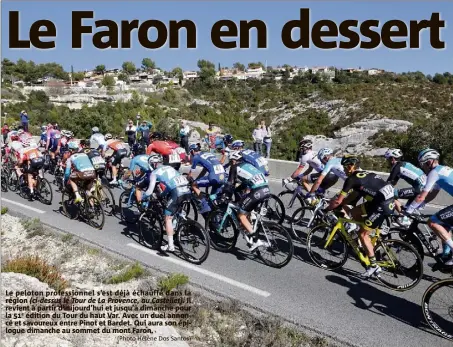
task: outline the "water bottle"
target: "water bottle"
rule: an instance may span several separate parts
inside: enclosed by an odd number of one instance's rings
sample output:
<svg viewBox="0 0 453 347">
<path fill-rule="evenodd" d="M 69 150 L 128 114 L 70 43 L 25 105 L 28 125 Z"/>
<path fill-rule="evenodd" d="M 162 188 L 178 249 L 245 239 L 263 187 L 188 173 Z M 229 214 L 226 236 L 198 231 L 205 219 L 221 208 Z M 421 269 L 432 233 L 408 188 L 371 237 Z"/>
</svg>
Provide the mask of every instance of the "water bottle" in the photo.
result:
<svg viewBox="0 0 453 347">
<path fill-rule="evenodd" d="M 173 217 L 172 222 L 172 226 L 174 230 L 176 229 L 177 225 L 177 218 Z"/>
</svg>

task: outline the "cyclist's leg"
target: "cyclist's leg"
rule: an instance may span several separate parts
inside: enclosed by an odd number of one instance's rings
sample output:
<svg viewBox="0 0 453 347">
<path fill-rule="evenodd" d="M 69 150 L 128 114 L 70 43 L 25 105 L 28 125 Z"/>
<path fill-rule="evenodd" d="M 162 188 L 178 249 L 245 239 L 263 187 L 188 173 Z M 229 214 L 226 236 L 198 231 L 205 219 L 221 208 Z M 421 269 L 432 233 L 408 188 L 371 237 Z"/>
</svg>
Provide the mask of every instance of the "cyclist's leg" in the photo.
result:
<svg viewBox="0 0 453 347">
<path fill-rule="evenodd" d="M 325 178 L 323 180 L 318 190 L 320 193 L 324 193 L 338 182 L 339 178 L 339 177 L 334 174 L 333 172 L 329 172 Z M 320 174 L 318 174 L 318 176 L 313 180 L 313 184 L 316 181 Z"/>
<path fill-rule="evenodd" d="M 239 209 L 238 218 L 249 235 L 253 232 L 253 227 L 247 217 L 252 210 L 259 204 L 270 196 L 270 192 L 269 187 L 263 187 L 253 190 L 251 190 L 248 194 L 243 197 L 239 203 Z"/>
<path fill-rule="evenodd" d="M 172 252 L 175 250 L 174 245 L 174 240 L 173 217 L 177 210 L 180 204 L 184 201 L 189 198 L 189 194 L 179 195 L 177 187 L 170 192 L 164 212 L 165 218 L 165 226 L 168 242 L 167 246 L 163 246 L 160 248 L 164 251 L 168 251 Z"/>
<path fill-rule="evenodd" d="M 449 231 L 453 226 L 453 205 L 451 205 L 439 211 L 430 218 L 428 224 L 435 234 L 441 238 L 443 242 L 447 244 L 451 248 L 453 248 L 453 244 L 451 231 Z"/>
<path fill-rule="evenodd" d="M 74 193 L 76 198 L 75 200 L 76 204 L 77 202 L 81 202 L 83 200 L 78 191 L 77 181 L 79 180 L 79 176 L 77 171 L 73 171 L 75 172 L 72 172 L 68 180 L 67 185 L 69 185 Z"/>
</svg>

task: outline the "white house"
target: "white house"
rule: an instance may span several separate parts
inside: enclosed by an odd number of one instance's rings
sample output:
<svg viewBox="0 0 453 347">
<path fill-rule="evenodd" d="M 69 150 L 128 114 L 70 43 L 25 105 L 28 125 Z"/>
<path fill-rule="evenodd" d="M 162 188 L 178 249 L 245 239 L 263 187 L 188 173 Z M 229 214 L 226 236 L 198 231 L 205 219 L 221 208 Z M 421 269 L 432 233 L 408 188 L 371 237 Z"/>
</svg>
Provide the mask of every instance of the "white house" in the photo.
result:
<svg viewBox="0 0 453 347">
<path fill-rule="evenodd" d="M 186 79 L 193 79 L 198 78 L 198 73 L 195 71 L 184 71 L 183 74 L 183 78 Z"/>
<path fill-rule="evenodd" d="M 380 69 L 376 69 L 375 68 L 367 70 L 369 76 L 370 75 L 377 75 L 385 72 L 385 70 Z"/>
<path fill-rule="evenodd" d="M 247 68 L 246 73 L 247 78 L 261 78 L 262 76 L 265 72 L 262 68 L 263 67 L 259 67 L 257 68 Z"/>
</svg>

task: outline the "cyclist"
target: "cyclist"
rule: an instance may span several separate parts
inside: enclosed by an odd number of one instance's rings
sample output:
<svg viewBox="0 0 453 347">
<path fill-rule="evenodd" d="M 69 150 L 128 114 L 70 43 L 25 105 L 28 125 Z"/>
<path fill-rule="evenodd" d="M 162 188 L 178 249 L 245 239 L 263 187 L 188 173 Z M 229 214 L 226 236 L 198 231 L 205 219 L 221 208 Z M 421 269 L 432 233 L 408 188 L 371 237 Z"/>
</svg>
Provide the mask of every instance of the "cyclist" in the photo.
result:
<svg viewBox="0 0 453 347">
<path fill-rule="evenodd" d="M 61 137 L 58 143 L 56 152 L 63 156 L 64 153 L 68 151 L 68 142 L 72 139 L 73 135 L 74 134 L 70 131 L 66 130 L 62 130 L 61 133 Z"/>
<path fill-rule="evenodd" d="M 259 170 L 266 176 L 269 176 L 269 170 L 268 163 L 267 159 L 262 156 L 256 152 L 248 149 L 244 149 L 244 141 L 240 140 L 236 140 L 231 144 L 231 148 L 236 151 L 236 150 L 241 151 L 242 159 L 246 162 L 252 165 Z M 230 165 L 228 164 L 224 166 L 226 168 Z"/>
<path fill-rule="evenodd" d="M 228 134 L 226 134 L 223 139 L 223 149 L 219 152 L 221 152 L 222 156 L 220 160 L 221 164 L 223 165 L 228 155 L 228 153 L 232 151 L 231 147 L 233 143 L 234 139 L 232 135 Z M 224 167 L 228 167 L 228 164 L 224 166 Z"/>
<path fill-rule="evenodd" d="M 199 166 L 203 168 L 201 172 L 198 176 L 192 183 L 192 187 L 197 197 L 200 197 L 200 191 L 199 187 L 211 187 L 211 194 L 217 194 L 220 189 L 225 182 L 225 169 L 215 155 L 211 153 L 202 153 L 200 143 L 189 145 L 189 151 L 192 162 L 191 168 L 188 174 L 188 179 L 192 180 L 193 171 Z M 201 198 L 201 208 L 200 213 L 204 213 L 209 211 L 209 206 L 206 198 Z"/>
<path fill-rule="evenodd" d="M 56 130 L 51 126 L 50 127 L 48 126 L 46 149 L 50 155 L 51 160 L 54 164 L 55 163 L 56 159 L 57 150 L 61 135 L 60 131 Z"/>
<path fill-rule="evenodd" d="M 19 179 L 22 185 L 23 179 L 23 174 L 27 175 L 27 179 L 30 192 L 30 200 L 32 200 L 34 193 L 34 187 L 36 186 L 36 182 L 33 178 L 33 173 L 39 173 L 39 170 L 43 168 L 44 164 L 44 158 L 42 154 L 38 149 L 38 144 L 34 141 L 29 141 L 20 151 L 20 157 L 16 167 L 18 169 Z M 22 168 L 24 170 L 19 170 Z"/>
<path fill-rule="evenodd" d="M 117 139 L 113 139 L 112 135 L 109 133 L 107 133 L 104 138 L 106 142 L 105 149 L 104 158 L 105 156 L 107 162 L 111 160 L 112 168 L 112 181 L 108 182 L 111 184 L 116 184 L 118 183 L 117 179 L 118 167 L 121 163 L 123 158 L 127 157 L 127 150 L 124 145 L 122 141 Z M 113 158 L 113 160 L 110 159 Z"/>
<path fill-rule="evenodd" d="M 83 202 L 83 199 L 78 191 L 77 181 L 88 181 L 87 188 L 88 191 L 91 190 L 92 185 L 96 177 L 95 170 L 87 154 L 78 152 L 79 146 L 74 142 L 69 142 L 68 147 L 71 156 L 67 159 L 66 164 L 64 182 L 65 187 L 68 183 L 70 185 L 76 197 L 75 199 L 75 203 Z"/>
<path fill-rule="evenodd" d="M 79 149 L 79 153 L 85 153 L 89 158 L 93 166 L 98 177 L 102 177 L 105 173 L 106 163 L 100 152 L 94 149 L 92 149 L 87 146 L 85 141 L 81 141 L 80 144 Z M 70 152 L 66 152 L 65 154 L 69 153 Z"/>
<path fill-rule="evenodd" d="M 164 211 L 165 217 L 165 227 L 168 239 L 168 244 L 161 247 L 162 251 L 174 252 L 175 249 L 173 240 L 174 230 L 172 222 L 173 217 L 181 203 L 190 199 L 190 191 L 188 185 L 189 183 L 185 176 L 184 176 L 170 166 L 164 165 L 157 168 L 157 165 L 163 162 L 163 157 L 159 154 L 150 155 L 148 162 L 152 172 L 150 175 L 148 188 L 144 194 L 142 199 L 148 199 L 154 192 L 157 186 L 157 197 L 166 199 L 166 206 Z"/>
<path fill-rule="evenodd" d="M 245 185 L 247 192 L 242 198 L 239 204 L 239 210 L 238 217 L 242 225 L 245 229 L 247 233 L 246 237 L 249 250 L 252 251 L 261 246 L 265 245 L 265 242 L 256 238 L 253 232 L 253 227 L 247 217 L 256 207 L 270 197 L 270 191 L 267 179 L 263 173 L 251 164 L 245 161 L 241 152 L 239 151 L 232 151 L 230 155 L 231 164 L 229 172 L 227 187 L 234 187 L 237 180 L 241 182 L 241 185 Z"/>
<path fill-rule="evenodd" d="M 358 233 L 361 242 L 365 249 L 370 260 L 370 267 L 361 275 L 364 277 L 369 277 L 380 272 L 381 268 L 377 265 L 375 256 L 369 233 L 380 227 L 387 216 L 393 214 L 394 204 L 394 189 L 392 185 L 384 180 L 379 175 L 362 170 L 359 168 L 360 160 L 355 156 L 347 155 L 340 159 L 340 163 L 344 168 L 345 175 L 347 176 L 340 194 L 331 200 L 327 210 L 332 210 L 346 203 L 346 199 L 352 192 L 356 192 L 359 196 L 364 198 L 366 202 L 353 208 L 351 212 L 353 219 L 359 222 L 364 222 Z"/>
<path fill-rule="evenodd" d="M 47 126 L 43 124 L 41 127 L 41 132 L 39 144 L 42 147 L 46 147 L 47 139 Z"/>
<path fill-rule="evenodd" d="M 152 153 L 156 153 L 161 155 L 163 157 L 163 161 L 165 165 L 169 165 L 173 167 L 178 170 L 181 165 L 181 158 L 179 154 L 169 142 L 163 140 L 163 135 L 160 133 L 153 133 L 150 139 L 150 143 L 146 150 L 146 154 L 149 155 Z"/>
<path fill-rule="evenodd" d="M 9 138 L 7 148 L 10 149 L 5 151 L 9 154 L 9 158 L 13 164 L 18 162 L 17 161 L 19 160 L 20 152 L 23 148 L 24 147 L 22 143 L 19 139 L 19 137 L 16 132 L 12 134 L 11 135 L 12 131 L 8 134 Z"/>
<path fill-rule="evenodd" d="M 406 207 L 410 205 L 410 204 L 421 191 L 426 182 L 426 176 L 421 169 L 408 162 L 401 161 L 403 154 L 400 149 L 391 148 L 387 150 L 384 156 L 391 167 L 391 171 L 387 181 L 391 183 L 395 187 L 400 178 L 412 186 L 408 188 L 395 189 L 395 199 L 408 199 Z M 410 219 L 406 216 L 404 216 L 397 221 L 404 226 L 410 225 Z M 401 203 L 397 200 L 395 200 L 395 209 L 401 214 Z"/>
<path fill-rule="evenodd" d="M 98 127 L 93 127 L 92 130 L 92 134 L 89 140 L 90 142 L 90 147 L 99 151 L 100 151 L 101 155 L 104 156 L 104 152 L 107 148 L 106 141 L 103 134 L 101 133 L 100 132 Z"/>
<path fill-rule="evenodd" d="M 310 191 L 311 187 L 310 184 L 313 184 L 320 176 L 325 166 L 319 159 L 316 152 L 312 150 L 312 141 L 309 139 L 304 139 L 300 141 L 299 150 L 301 154 L 300 159 L 300 163 L 298 167 L 291 176 L 283 180 L 283 185 L 293 180 L 301 181 L 306 190 Z M 318 192 L 325 192 L 335 184 L 338 182 L 338 176 L 334 172 L 330 171 L 322 181 L 319 188 Z"/>
<path fill-rule="evenodd" d="M 421 192 L 407 208 L 406 213 L 410 214 L 424 202 L 431 191 L 435 197 L 439 193 L 440 189 L 444 190 L 451 196 L 453 196 L 453 168 L 439 164 L 440 153 L 433 149 L 428 148 L 421 151 L 418 156 L 418 161 L 421 168 L 427 175 L 427 181 Z M 450 249 L 444 247 L 444 252 L 438 256 L 440 260 L 444 260 L 453 245 L 451 230 L 453 226 L 453 204 L 434 214 L 430 219 L 428 225 L 442 240 Z M 445 262 L 445 265 L 453 265 L 453 259 Z"/>
<path fill-rule="evenodd" d="M 132 174 L 134 184 L 136 188 L 135 193 L 137 201 L 140 204 L 142 201 L 142 191 L 146 190 L 149 186 L 150 176 L 152 169 L 149 164 L 148 160 L 150 156 L 145 154 L 141 154 L 134 157 L 131 161 L 129 166 L 129 170 L 124 174 L 123 180 L 128 179 Z"/>
<path fill-rule="evenodd" d="M 324 166 L 324 167 L 319 176 L 311 188 L 309 194 L 308 192 L 307 197 L 311 197 L 315 195 L 315 193 L 318 189 L 327 175 L 332 171 L 334 175 L 343 180 L 346 180 L 347 177 L 344 171 L 344 169 L 341 163 L 342 158 L 336 157 L 333 156 L 333 150 L 329 148 L 323 148 L 319 151 L 317 156 L 319 160 Z"/>
</svg>

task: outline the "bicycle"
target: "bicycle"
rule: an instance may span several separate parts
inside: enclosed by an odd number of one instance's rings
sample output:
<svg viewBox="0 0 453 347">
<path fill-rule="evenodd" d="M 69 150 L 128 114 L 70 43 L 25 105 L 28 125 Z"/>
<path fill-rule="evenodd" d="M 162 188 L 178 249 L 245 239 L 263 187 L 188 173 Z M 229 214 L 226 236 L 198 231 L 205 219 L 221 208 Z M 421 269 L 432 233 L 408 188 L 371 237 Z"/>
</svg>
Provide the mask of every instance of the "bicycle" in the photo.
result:
<svg viewBox="0 0 453 347">
<path fill-rule="evenodd" d="M 307 238 L 307 250 L 310 257 L 316 266 L 329 270 L 334 270 L 340 268 L 346 263 L 350 249 L 365 269 L 370 265 L 370 261 L 363 248 L 346 230 L 344 223 L 354 223 L 358 225 L 364 225 L 364 223 L 329 214 L 328 218 L 336 225 L 332 226 L 328 224 L 320 224 L 309 231 Z M 374 248 L 377 264 L 384 270 L 377 277 L 380 282 L 387 287 L 393 290 L 400 291 L 405 291 L 413 288 L 419 283 L 423 275 L 423 261 L 415 248 L 411 245 L 401 240 L 394 239 L 384 240 L 380 237 L 381 230 L 377 228 L 374 233 L 370 235 L 371 241 Z M 387 274 L 391 277 L 398 278 L 406 274 L 413 277 L 409 283 L 401 285 L 391 283 L 382 276 Z M 414 256 L 415 262 L 405 267 L 397 257 L 403 249 Z M 317 251 L 323 251 L 327 252 L 326 256 L 330 255 L 339 257 L 339 262 L 335 262 L 317 254 Z M 333 246 L 334 241 L 337 241 L 336 247 Z"/>
<path fill-rule="evenodd" d="M 98 176 L 95 180 L 92 193 L 101 203 L 103 207 L 104 211 L 107 215 L 115 215 L 116 211 L 115 199 L 112 191 L 109 186 L 102 183 L 100 178 Z"/>
<path fill-rule="evenodd" d="M 181 203 L 178 208 L 173 218 L 174 239 L 177 246 L 184 259 L 189 262 L 198 265 L 203 263 L 208 257 L 210 249 L 210 242 L 208 234 L 201 224 L 188 218 L 184 210 L 184 203 Z M 163 241 L 165 220 L 164 215 L 165 203 L 165 199 L 151 199 L 145 211 L 140 216 L 138 220 L 140 233 L 140 242 L 143 240 L 148 245 L 155 249 L 160 249 Z M 200 256 L 196 256 L 197 251 L 200 247 L 204 247 Z"/>
<path fill-rule="evenodd" d="M 18 183 L 19 187 L 18 188 L 20 196 L 26 199 L 31 199 L 29 198 L 37 197 L 40 202 L 47 205 L 51 205 L 53 197 L 53 194 L 51 186 L 49 182 L 46 178 L 42 177 L 42 169 L 40 173 L 36 171 L 32 173 L 33 178 L 36 182 L 36 188 L 35 186 L 34 196 L 32 196 L 30 190 L 28 186 L 28 174 L 23 174 L 22 176 L 23 180 L 22 183 Z"/>
<path fill-rule="evenodd" d="M 67 187 L 62 194 L 62 199 L 60 203 L 62 205 L 64 213 L 71 219 L 76 219 L 80 218 L 88 221 L 88 224 L 95 228 L 100 230 L 103 228 L 105 221 L 104 211 L 100 202 L 94 195 L 88 196 L 86 190 L 86 182 L 77 181 L 78 190 L 83 200 L 81 203 L 75 203 L 75 193 Z M 75 211 L 72 215 L 71 211 L 72 207 Z M 99 221 L 95 221 L 96 216 Z"/>
<path fill-rule="evenodd" d="M 284 190 L 278 194 L 278 198 L 283 202 L 283 205 L 288 216 L 294 213 L 293 211 L 306 206 L 304 195 L 304 189 L 303 184 L 295 180 L 291 182 L 285 183 L 283 187 L 287 190 Z M 296 183 L 296 186 L 291 188 L 290 189 L 289 183 Z M 288 201 L 288 203 L 285 202 Z"/>
<path fill-rule="evenodd" d="M 106 163 L 106 165 L 104 177 L 109 181 L 111 181 L 113 178 L 112 169 L 112 165 L 111 160 L 107 160 Z M 128 170 L 128 167 L 123 166 L 123 165 L 121 162 L 120 164 L 117 171 L 117 181 L 122 180 L 122 179 L 124 175 Z"/>
<path fill-rule="evenodd" d="M 421 305 L 424 317 L 429 326 L 441 336 L 449 340 L 453 340 L 453 302 L 452 298 L 453 288 L 453 278 L 446 278 L 431 284 L 426 290 L 423 295 Z M 431 304 L 441 293 L 445 293 L 445 298 L 440 298 L 438 303 Z M 439 308 L 441 312 L 431 312 L 438 308 Z M 449 290 L 450 294 L 447 294 Z"/>
<path fill-rule="evenodd" d="M 253 218 L 253 231 L 255 236 L 265 240 L 264 246 L 259 247 L 254 250 L 259 258 L 267 265 L 276 268 L 281 268 L 287 265 L 292 258 L 294 250 L 292 240 L 286 229 L 276 222 L 263 221 L 263 217 L 267 215 L 267 211 L 264 202 L 254 210 L 260 213 L 252 212 Z M 227 202 L 224 207 L 213 211 L 205 221 L 205 228 L 208 232 L 211 240 L 211 245 L 217 250 L 221 252 L 229 252 L 236 246 L 239 234 L 245 239 L 246 233 L 243 228 L 241 223 L 238 219 L 237 215 L 239 207 L 231 202 Z M 282 250 L 284 257 L 282 261 L 276 262 L 268 259 L 264 256 L 264 252 L 268 251 L 272 256 L 284 247 L 286 248 L 286 253 Z M 225 236 L 230 225 L 233 230 L 232 236 Z M 279 242 L 275 240 L 279 237 L 283 238 L 282 242 L 285 246 L 280 247 Z"/>
</svg>

